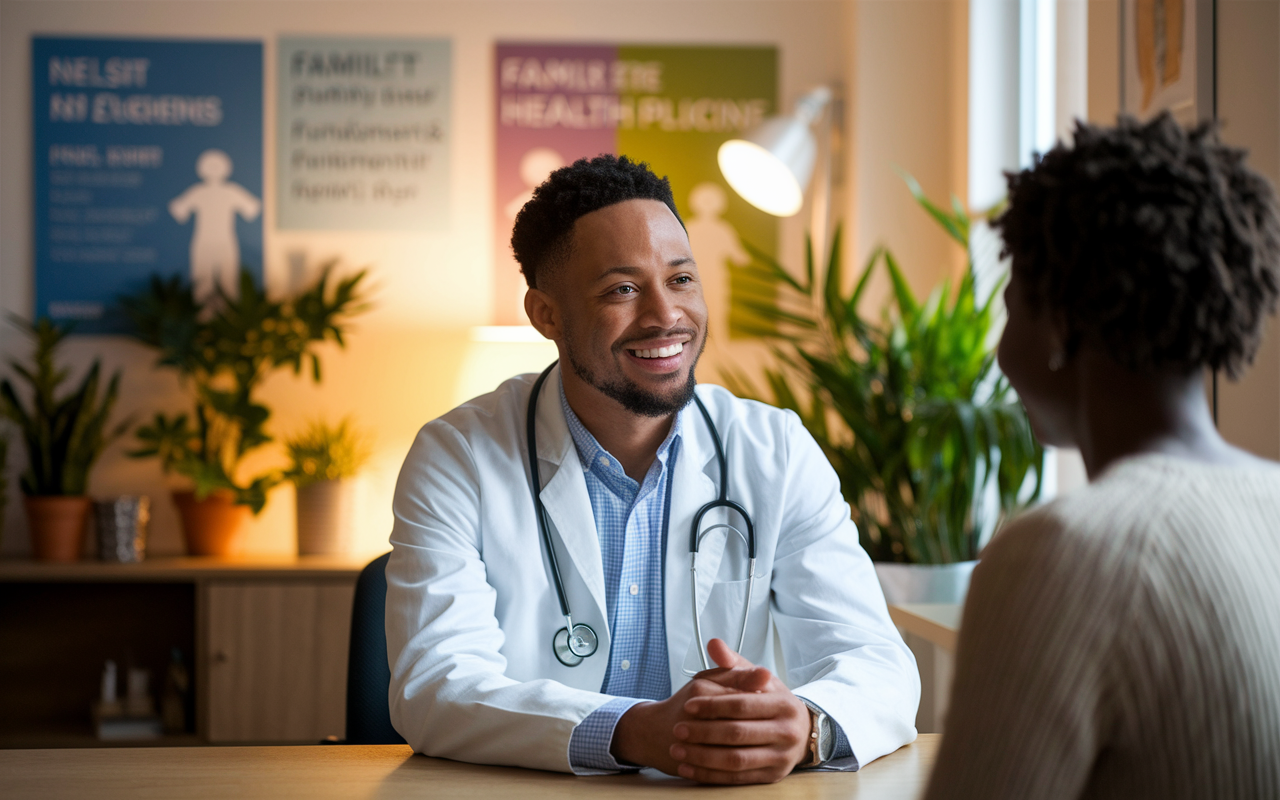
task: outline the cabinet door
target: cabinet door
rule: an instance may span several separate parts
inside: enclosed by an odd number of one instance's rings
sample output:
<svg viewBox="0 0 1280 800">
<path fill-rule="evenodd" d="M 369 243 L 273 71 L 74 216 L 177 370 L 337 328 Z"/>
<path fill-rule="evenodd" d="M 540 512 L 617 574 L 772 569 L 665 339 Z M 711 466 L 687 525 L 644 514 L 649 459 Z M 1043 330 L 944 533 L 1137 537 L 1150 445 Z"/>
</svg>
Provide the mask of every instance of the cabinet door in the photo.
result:
<svg viewBox="0 0 1280 800">
<path fill-rule="evenodd" d="M 354 581 L 217 581 L 206 585 L 205 629 L 207 736 L 212 742 L 317 742 L 329 735 L 343 737 L 345 729 L 345 689 Z"/>
</svg>

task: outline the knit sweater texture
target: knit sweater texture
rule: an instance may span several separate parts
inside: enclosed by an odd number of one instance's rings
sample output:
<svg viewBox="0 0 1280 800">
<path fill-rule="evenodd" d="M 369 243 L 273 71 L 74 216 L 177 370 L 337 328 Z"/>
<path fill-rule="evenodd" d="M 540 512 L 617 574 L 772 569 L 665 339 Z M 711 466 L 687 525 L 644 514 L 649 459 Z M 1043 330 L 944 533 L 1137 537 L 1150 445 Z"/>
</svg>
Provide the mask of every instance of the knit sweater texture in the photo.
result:
<svg viewBox="0 0 1280 800">
<path fill-rule="evenodd" d="M 1167 456 L 1143 455 L 1114 464 L 1093 483 L 1015 520 L 991 541 L 975 570 L 962 619 L 950 709 L 927 798 L 1280 798 L 1280 466 L 1223 467 Z"/>
</svg>

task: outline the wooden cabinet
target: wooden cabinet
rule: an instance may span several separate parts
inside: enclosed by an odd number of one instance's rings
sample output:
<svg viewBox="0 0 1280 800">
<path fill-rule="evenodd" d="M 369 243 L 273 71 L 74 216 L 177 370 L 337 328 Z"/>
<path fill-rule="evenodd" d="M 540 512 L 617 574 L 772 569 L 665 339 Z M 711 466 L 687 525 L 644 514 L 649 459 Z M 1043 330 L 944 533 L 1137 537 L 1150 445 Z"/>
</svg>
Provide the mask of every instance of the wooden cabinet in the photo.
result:
<svg viewBox="0 0 1280 800">
<path fill-rule="evenodd" d="M 153 695 L 158 694 L 171 651 L 176 647 L 193 670 L 195 718 L 189 724 L 191 734 L 137 744 L 246 743 L 315 743 L 331 735 L 343 738 L 349 634 L 355 581 L 370 557 L 158 558 L 131 565 L 97 563 L 52 564 L 0 559 L 0 747 L 94 746 L 89 707 L 98 694 L 103 661 L 109 658 L 151 669 Z"/>
<path fill-rule="evenodd" d="M 350 581 L 210 581 L 204 589 L 204 651 L 207 676 L 206 736 L 210 742 L 317 742 L 330 735 L 343 738 L 345 729 L 345 696 L 348 642 L 354 586 Z"/>
</svg>

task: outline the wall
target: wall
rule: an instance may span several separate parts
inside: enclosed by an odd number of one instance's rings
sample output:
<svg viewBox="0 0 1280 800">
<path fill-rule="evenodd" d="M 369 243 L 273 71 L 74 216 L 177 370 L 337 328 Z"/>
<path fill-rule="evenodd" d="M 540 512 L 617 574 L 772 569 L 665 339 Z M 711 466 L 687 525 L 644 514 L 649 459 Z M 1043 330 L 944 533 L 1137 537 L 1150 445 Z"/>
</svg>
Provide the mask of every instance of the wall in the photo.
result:
<svg viewBox="0 0 1280 800">
<path fill-rule="evenodd" d="M 38 34 L 255 38 L 266 48 L 265 230 L 268 291 L 278 291 L 289 282 L 289 259 L 302 253 L 310 264 L 339 256 L 347 267 L 372 266 L 378 308 L 359 323 L 346 351 L 328 350 L 322 388 L 287 374 L 272 378 L 263 391 L 277 432 L 288 433 L 319 414 L 334 419 L 350 413 L 374 435 L 376 456 L 362 479 L 357 546 L 372 551 L 385 547 L 395 475 L 418 427 L 455 404 L 461 394 L 501 373 L 533 369 L 549 360 L 548 346 L 473 342 L 471 328 L 488 323 L 493 128 L 490 120 L 491 47 L 497 39 L 776 44 L 780 52 L 780 98 L 784 107 L 815 84 L 842 79 L 849 90 L 843 195 L 850 256 L 859 256 L 880 240 L 895 246 L 920 292 L 960 258 L 914 206 L 892 167 L 910 169 L 933 195 L 964 194 L 964 61 L 963 2 L 880 0 L 580 0 L 368 2 L 177 0 L 74 2 L 4 0 L 0 5 L 0 310 L 31 313 L 30 35 Z M 454 44 L 453 229 L 440 234 L 275 231 L 274 226 L 274 44 L 279 34 L 449 36 Z M 124 339 L 80 336 L 68 344 L 66 358 L 78 373 L 94 356 L 125 371 L 121 414 L 183 409 L 186 401 L 173 375 L 152 369 L 149 351 Z M 166 481 L 155 462 L 125 458 L 126 441 L 110 447 L 94 473 L 90 491 L 97 496 L 143 492 L 154 498 L 151 553 L 180 553 L 180 536 Z M 292 490 L 282 486 L 247 533 L 247 552 L 289 552 L 293 546 Z M 25 553 L 30 545 L 16 490 L 12 486 L 0 553 Z M 765 349 L 747 346 L 707 355 L 699 374 L 703 381 L 715 381 L 724 363 L 757 364 Z M 807 215 L 803 212 L 782 226 L 782 259 L 798 264 Z M 25 355 L 27 344 L 7 327 L 0 336 L 4 356 Z M 248 469 L 281 462 L 279 452 L 268 448 Z M 9 472 L 15 485 L 23 454 L 13 447 Z"/>
<path fill-rule="evenodd" d="M 968 3 L 951 0 L 868 0 L 854 4 L 848 81 L 853 102 L 849 117 L 854 159 L 848 178 L 852 206 L 848 219 L 852 235 L 846 255 L 855 273 L 878 244 L 891 247 L 915 290 L 924 295 L 941 276 L 957 273 L 965 264 L 964 252 L 925 216 L 908 191 L 898 170 L 913 174 L 931 197 L 947 202 L 951 194 L 968 197 Z M 865 307 L 876 307 L 888 288 L 884 283 L 871 285 Z"/>
<path fill-rule="evenodd" d="M 1280 188 L 1280 3 L 1273 0 L 1218 0 L 1218 113 L 1225 142 L 1249 149 L 1248 163 Z M 1220 379 L 1219 426 L 1226 439 L 1269 459 L 1280 459 L 1280 325 L 1273 315 L 1262 346 L 1251 369 L 1237 382 Z"/>
</svg>

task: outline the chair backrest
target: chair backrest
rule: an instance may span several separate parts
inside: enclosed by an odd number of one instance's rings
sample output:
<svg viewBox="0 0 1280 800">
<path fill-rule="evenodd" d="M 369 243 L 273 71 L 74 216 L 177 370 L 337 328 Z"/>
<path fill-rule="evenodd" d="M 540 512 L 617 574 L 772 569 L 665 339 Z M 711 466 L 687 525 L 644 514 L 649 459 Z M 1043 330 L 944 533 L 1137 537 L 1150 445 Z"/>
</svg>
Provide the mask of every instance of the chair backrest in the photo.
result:
<svg viewBox="0 0 1280 800">
<path fill-rule="evenodd" d="M 348 664 L 346 738 L 347 744 L 404 744 L 404 740 L 393 727 L 390 718 L 388 700 L 390 677 L 385 629 L 386 580 L 385 571 L 390 552 L 374 560 L 363 569 L 357 581 L 354 597 Z"/>
</svg>

